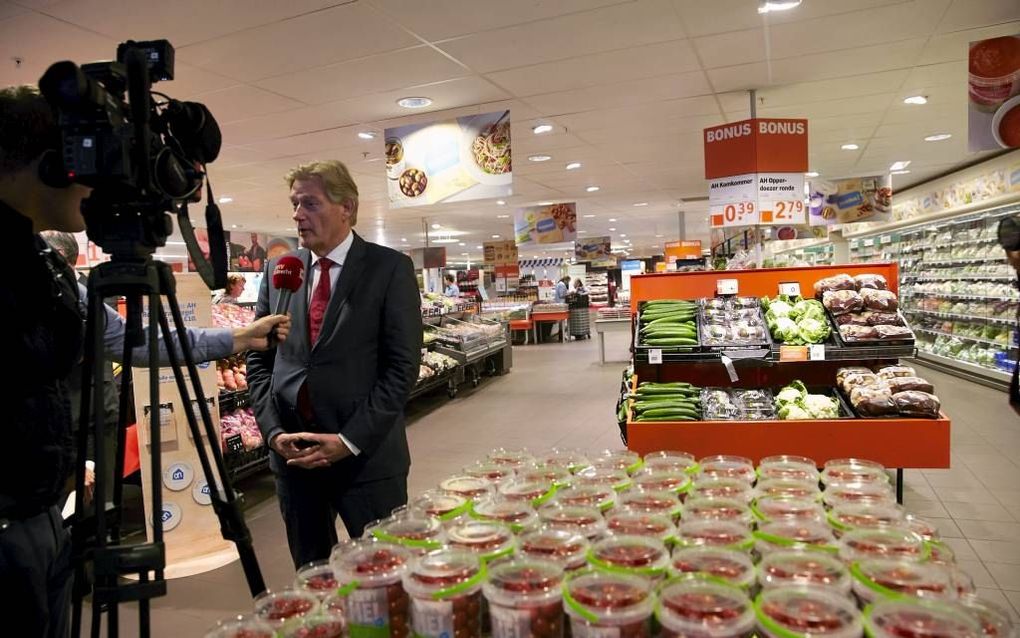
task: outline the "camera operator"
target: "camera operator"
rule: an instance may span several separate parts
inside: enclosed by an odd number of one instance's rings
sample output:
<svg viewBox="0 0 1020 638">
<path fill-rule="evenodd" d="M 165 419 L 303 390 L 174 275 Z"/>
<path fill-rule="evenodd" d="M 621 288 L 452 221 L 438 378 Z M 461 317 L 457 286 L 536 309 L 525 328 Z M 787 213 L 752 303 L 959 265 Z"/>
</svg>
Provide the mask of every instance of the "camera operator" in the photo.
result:
<svg viewBox="0 0 1020 638">
<path fill-rule="evenodd" d="M 1006 253 L 1007 260 L 1017 273 L 1017 280 L 1014 285 L 1020 287 L 1020 214 L 1001 219 L 998 226 L 998 240 L 1000 245 Z M 1009 401 L 1014 410 L 1020 416 L 1020 354 L 1015 362 L 1009 392 Z M 1020 330 L 1020 308 L 1018 307 L 1017 322 L 1013 330 Z"/>
</svg>

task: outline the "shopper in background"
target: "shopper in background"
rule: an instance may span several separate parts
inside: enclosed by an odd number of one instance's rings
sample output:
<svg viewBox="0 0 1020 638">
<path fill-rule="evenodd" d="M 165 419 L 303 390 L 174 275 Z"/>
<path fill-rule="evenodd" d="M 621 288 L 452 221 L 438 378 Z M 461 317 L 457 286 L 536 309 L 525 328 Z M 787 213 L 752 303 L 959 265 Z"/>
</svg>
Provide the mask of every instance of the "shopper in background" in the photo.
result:
<svg viewBox="0 0 1020 638">
<path fill-rule="evenodd" d="M 997 231 L 999 243 L 1006 253 L 1007 260 L 1017 273 L 1017 282 L 1014 284 L 1020 287 L 1020 215 L 1006 217 L 1000 220 Z M 1014 410 L 1020 416 L 1020 354 L 1014 365 L 1014 369 L 1010 385 L 1009 396 L 1010 403 Z M 1016 330 L 1020 330 L 1020 306 L 1018 311 Z"/>
<path fill-rule="evenodd" d="M 588 293 L 581 279 L 574 280 L 573 292 L 578 295 L 583 295 Z"/>
<path fill-rule="evenodd" d="M 563 276 L 557 283 L 555 287 L 555 295 L 554 299 L 556 303 L 566 303 L 566 297 L 570 290 L 570 284 L 571 280 L 569 276 Z"/>
<path fill-rule="evenodd" d="M 419 371 L 423 332 L 418 288 L 411 259 L 397 251 L 364 241 L 353 231 L 358 211 L 358 189 L 344 163 L 329 160 L 302 165 L 289 172 L 290 199 L 302 249 L 295 254 L 306 264 L 304 282 L 291 301 L 294 328 L 290 339 L 273 351 L 248 355 L 248 381 L 259 427 L 271 449 L 270 465 L 275 474 L 278 497 L 294 565 L 327 558 L 337 540 L 335 520 L 338 513 L 352 539 L 361 535 L 367 523 L 386 516 L 407 501 L 407 473 L 411 464 L 402 412 Z M 269 285 L 275 260 L 268 263 L 257 303 L 257 316 L 266 315 L 277 302 L 278 292 Z"/>
<path fill-rule="evenodd" d="M 460 291 L 459 286 L 456 284 L 455 275 L 448 273 L 443 277 L 446 283 L 446 287 L 444 292 L 444 296 L 449 297 L 460 297 Z"/>
<path fill-rule="evenodd" d="M 235 305 L 239 303 L 239 298 L 242 294 L 246 283 L 244 276 L 239 274 L 230 274 L 227 278 L 227 283 L 226 287 L 220 294 L 216 296 L 213 303 L 218 304 L 233 304 Z"/>
</svg>

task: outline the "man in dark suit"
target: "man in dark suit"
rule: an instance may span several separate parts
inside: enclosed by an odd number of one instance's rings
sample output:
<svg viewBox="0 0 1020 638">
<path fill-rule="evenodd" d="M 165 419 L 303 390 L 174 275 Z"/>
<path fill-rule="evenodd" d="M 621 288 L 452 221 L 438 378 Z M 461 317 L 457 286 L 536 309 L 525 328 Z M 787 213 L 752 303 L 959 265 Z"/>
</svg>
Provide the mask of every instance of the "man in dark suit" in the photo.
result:
<svg viewBox="0 0 1020 638">
<path fill-rule="evenodd" d="M 302 248 L 295 254 L 305 262 L 305 280 L 291 301 L 292 326 L 288 339 L 275 350 L 248 355 L 248 380 L 259 426 L 272 451 L 270 460 L 294 565 L 327 558 L 336 540 L 335 520 L 338 513 L 352 538 L 360 536 L 366 524 L 387 514 L 407 501 L 406 479 L 410 463 L 403 413 L 405 403 L 418 375 L 423 335 L 417 284 L 411 260 L 399 252 L 362 240 L 352 229 L 357 220 L 358 190 L 346 167 L 336 160 L 301 165 L 287 174 L 291 201 Z M 276 260 L 267 264 L 257 307 L 257 316 L 268 315 L 279 293 L 269 285 Z"/>
</svg>

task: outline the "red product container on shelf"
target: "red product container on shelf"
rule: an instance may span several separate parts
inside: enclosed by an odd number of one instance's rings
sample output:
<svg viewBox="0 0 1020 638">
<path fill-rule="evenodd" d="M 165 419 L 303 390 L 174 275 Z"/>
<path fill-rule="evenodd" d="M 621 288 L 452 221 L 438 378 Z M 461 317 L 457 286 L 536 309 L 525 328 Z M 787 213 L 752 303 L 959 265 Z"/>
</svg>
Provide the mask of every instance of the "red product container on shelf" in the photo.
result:
<svg viewBox="0 0 1020 638">
<path fill-rule="evenodd" d="M 548 501 L 555 494 L 556 489 L 550 481 L 533 481 L 518 479 L 505 481 L 497 486 L 497 493 L 500 498 L 508 500 L 525 501 L 537 507 Z"/>
<path fill-rule="evenodd" d="M 343 617 L 316 615 L 308 617 L 304 617 L 288 623 L 284 626 L 281 634 L 282 638 L 341 638 L 347 634 Z"/>
<path fill-rule="evenodd" d="M 560 638 L 563 634 L 564 614 L 562 600 L 562 584 L 564 580 L 564 571 L 558 564 L 544 560 L 516 559 L 493 566 L 483 587 L 483 593 L 489 604 L 493 638 L 517 638 L 521 636 L 530 636 L 536 638 Z"/>
<path fill-rule="evenodd" d="M 707 477 L 694 480 L 688 494 L 688 498 L 729 498 L 749 504 L 755 497 L 754 488 L 745 480 L 741 478 L 715 477 Z"/>
<path fill-rule="evenodd" d="M 482 630 L 481 584 L 485 576 L 485 572 L 477 556 L 469 552 L 451 549 L 436 550 L 418 558 L 403 578 L 404 586 L 411 597 L 411 613 L 414 636 L 425 638 L 447 638 L 453 636 L 462 636 L 466 638 L 479 638 Z"/>
<path fill-rule="evenodd" d="M 476 500 L 490 496 L 493 490 L 492 483 L 489 479 L 483 478 L 479 476 L 471 476 L 464 475 L 447 478 L 440 483 L 439 488 L 443 491 L 459 495 L 469 500 Z"/>
<path fill-rule="evenodd" d="M 679 494 L 687 492 L 691 484 L 691 479 L 685 472 L 675 471 L 649 470 L 645 469 L 633 476 L 633 487 L 640 490 L 673 492 Z"/>
<path fill-rule="evenodd" d="M 433 489 L 422 493 L 411 501 L 408 506 L 409 511 L 423 513 L 428 516 L 433 517 L 445 522 L 456 519 L 468 513 L 471 507 L 470 501 L 462 495 L 447 492 L 437 489 Z"/>
<path fill-rule="evenodd" d="M 650 582 L 638 577 L 600 572 L 588 572 L 569 578 L 563 590 L 565 609 L 570 619 L 573 638 L 593 638 L 610 635 L 620 638 L 651 638 L 651 619 L 654 603 Z"/>
<path fill-rule="evenodd" d="M 848 569 L 839 559 L 827 553 L 809 550 L 785 550 L 773 552 L 763 557 L 758 567 L 758 581 L 763 589 L 771 589 L 779 587 L 798 586 L 816 587 L 830 589 L 844 596 L 850 593 L 852 585 L 852 579 Z"/>
<path fill-rule="evenodd" d="M 749 527 L 753 520 L 751 509 L 745 504 L 734 499 L 708 497 L 706 498 L 688 498 L 684 504 L 682 512 L 682 520 L 686 521 L 703 520 L 723 520 L 742 524 Z"/>
<path fill-rule="evenodd" d="M 553 449 L 537 457 L 538 462 L 548 466 L 561 467 L 571 473 L 574 473 L 590 465 L 590 460 L 586 454 L 578 450 L 569 449 L 553 448 Z"/>
<path fill-rule="evenodd" d="M 587 556 L 590 545 L 590 541 L 583 535 L 577 532 L 561 529 L 546 528 L 521 535 L 517 541 L 517 553 L 523 558 L 528 558 L 552 561 L 558 564 L 567 571 L 574 571 L 587 567 Z"/>
<path fill-rule="evenodd" d="M 805 521 L 821 523 L 826 522 L 826 514 L 824 509 L 818 501 L 813 500 L 767 497 L 759 497 L 751 506 L 752 511 L 759 524 L 775 521 Z"/>
<path fill-rule="evenodd" d="M 829 523 L 838 534 L 861 528 L 872 528 L 902 525 L 905 520 L 905 514 L 902 507 L 894 503 L 877 503 L 873 504 L 861 503 L 844 503 L 833 508 L 827 515 Z"/>
<path fill-rule="evenodd" d="M 757 474 L 762 479 L 790 479 L 818 483 L 821 475 L 817 469 L 817 463 L 812 459 L 803 456 L 787 455 L 777 455 L 763 458 L 759 463 Z"/>
<path fill-rule="evenodd" d="M 796 479 L 780 478 L 764 478 L 759 480 L 755 487 L 758 497 L 768 497 L 791 498 L 810 500 L 821 500 L 821 493 L 817 481 L 813 482 Z"/>
<path fill-rule="evenodd" d="M 758 597 L 755 604 L 759 634 L 768 638 L 859 638 L 862 634 L 862 619 L 853 602 L 845 596 L 826 589 L 801 586 L 788 586 L 764 590 Z"/>
<path fill-rule="evenodd" d="M 220 621 L 215 627 L 207 632 L 204 638 L 276 638 L 275 628 L 266 622 L 254 616 L 238 616 Z"/>
<path fill-rule="evenodd" d="M 760 524 L 758 530 L 754 532 L 755 548 L 762 557 L 776 551 L 791 549 L 805 549 L 819 551 L 836 551 L 835 544 L 836 540 L 831 530 L 827 524 L 821 522 L 781 520 Z"/>
<path fill-rule="evenodd" d="M 255 614 L 259 619 L 276 627 L 281 627 L 286 621 L 312 614 L 318 611 L 320 603 L 319 598 L 316 594 L 296 589 L 284 589 L 277 591 L 267 591 L 256 597 L 254 602 Z"/>
<path fill-rule="evenodd" d="M 536 529 L 541 524 L 536 510 L 530 503 L 519 501 L 486 499 L 475 504 L 471 512 L 471 517 L 478 520 L 499 522 L 509 526 L 516 535 Z"/>
<path fill-rule="evenodd" d="M 666 638 L 743 638 L 753 635 L 755 624 L 755 611 L 751 601 L 743 591 L 732 586 L 697 577 L 690 577 L 666 584 L 659 590 L 659 604 L 656 615 L 662 627 L 661 637 Z"/>
<path fill-rule="evenodd" d="M 632 481 L 628 473 L 622 469 L 590 467 L 580 471 L 575 475 L 573 485 L 577 487 L 588 486 L 598 486 L 609 487 L 618 492 L 625 490 L 632 486 Z"/>
<path fill-rule="evenodd" d="M 751 559 L 746 552 L 718 547 L 687 547 L 674 550 L 671 563 L 670 573 L 675 576 L 681 576 L 689 574 L 706 574 L 723 580 L 746 591 L 751 589 L 756 579 L 756 569 Z"/>
<path fill-rule="evenodd" d="M 843 504 L 855 503 L 860 504 L 895 504 L 895 496 L 891 487 L 888 483 L 879 483 L 864 483 L 834 484 L 827 486 L 823 493 L 823 501 L 826 506 L 831 509 Z"/>
<path fill-rule="evenodd" d="M 821 475 L 821 481 L 826 487 L 836 484 L 869 483 L 889 483 L 889 477 L 884 466 L 878 463 L 862 459 L 846 458 L 844 459 L 834 459 L 826 462 Z"/>
<path fill-rule="evenodd" d="M 333 569 L 328 560 L 309 562 L 298 569 L 294 586 L 298 589 L 312 593 L 323 599 L 334 593 L 338 587 L 338 582 L 335 576 Z"/>
<path fill-rule="evenodd" d="M 923 519 L 908 513 L 904 518 L 904 526 L 912 531 L 916 533 L 928 542 L 937 541 L 940 537 L 938 529 L 932 522 Z"/>
<path fill-rule="evenodd" d="M 409 598 L 401 582 L 413 559 L 412 551 L 399 545 L 364 539 L 340 543 L 333 550 L 330 560 L 341 586 L 340 593 L 346 596 L 346 612 L 347 624 L 352 634 L 384 630 L 396 638 L 407 638 L 410 628 L 410 607 Z"/>
<path fill-rule="evenodd" d="M 676 530 L 675 526 L 669 516 L 625 510 L 619 508 L 609 513 L 605 517 L 608 533 L 615 535 L 630 535 L 643 536 L 656 539 L 664 543 L 671 542 Z"/>
<path fill-rule="evenodd" d="M 699 546 L 724 547 L 745 551 L 749 551 L 753 546 L 754 542 L 750 528 L 740 523 L 721 520 L 697 520 L 693 521 L 682 521 L 677 527 L 676 544 L 681 547 Z"/>
<path fill-rule="evenodd" d="M 853 591 L 862 603 L 869 604 L 880 598 L 898 597 L 904 595 L 949 599 L 957 597 L 957 592 L 952 580 L 952 574 L 945 566 L 900 559 L 868 559 L 853 563 L 851 570 L 854 578 Z"/>
<path fill-rule="evenodd" d="M 694 456 L 686 452 L 666 450 L 647 453 L 643 458 L 645 468 L 651 471 L 680 471 L 689 474 L 695 474 L 698 470 L 697 462 Z"/>
<path fill-rule="evenodd" d="M 679 520 L 682 509 L 677 493 L 637 490 L 631 490 L 618 496 L 617 507 L 621 510 L 660 514 L 668 517 L 675 522 Z"/>
<path fill-rule="evenodd" d="M 514 547 L 513 533 L 508 527 L 498 522 L 476 521 L 472 520 L 450 526 L 446 532 L 447 544 L 450 549 L 469 551 L 475 554 L 484 562 L 492 561 L 512 555 Z"/>
<path fill-rule="evenodd" d="M 571 484 L 573 480 L 573 475 L 569 470 L 563 467 L 559 466 L 543 464 L 520 468 L 517 472 L 517 478 L 522 481 L 529 482 L 541 482 L 548 483 L 557 488 L 565 487 Z"/>
<path fill-rule="evenodd" d="M 873 529 L 863 528 L 845 533 L 839 541 L 839 558 L 849 564 L 854 562 L 871 558 L 900 558 L 917 561 L 926 560 L 930 554 L 930 549 L 922 538 L 910 530 L 898 527 L 882 527 Z"/>
<path fill-rule="evenodd" d="M 971 616 L 979 622 L 984 636 L 991 638 L 1009 638 L 1016 635 L 1017 625 L 1008 611 L 996 604 L 973 595 L 962 595 L 957 604 L 962 608 L 964 612 Z"/>
<path fill-rule="evenodd" d="M 643 465 L 642 457 L 637 453 L 627 449 L 615 449 L 613 450 L 605 450 L 599 454 L 591 457 L 591 466 L 601 468 L 616 468 L 632 474 L 640 470 Z"/>
<path fill-rule="evenodd" d="M 611 509 L 616 503 L 618 498 L 616 492 L 610 487 L 599 485 L 576 485 L 558 491 L 554 497 L 554 502 L 562 505 L 590 507 L 603 511 Z"/>
<path fill-rule="evenodd" d="M 720 477 L 741 479 L 752 485 L 756 479 L 756 473 L 753 462 L 745 457 L 729 455 L 716 455 L 703 458 L 698 461 L 700 477 Z"/>
<path fill-rule="evenodd" d="M 591 507 L 573 506 L 554 503 L 541 507 L 538 511 L 540 519 L 545 526 L 555 529 L 561 529 L 580 533 L 590 540 L 598 539 L 606 533 L 606 523 L 600 511 Z"/>
<path fill-rule="evenodd" d="M 365 530 L 365 536 L 382 541 L 404 546 L 419 554 L 439 548 L 445 543 L 445 532 L 440 522 L 433 518 L 410 511 L 403 511 L 372 525 Z"/>
<path fill-rule="evenodd" d="M 535 463 L 535 458 L 527 449 L 512 449 L 498 448 L 489 453 L 487 460 L 493 464 L 517 468 Z"/>
<path fill-rule="evenodd" d="M 876 638 L 975 638 L 982 636 L 982 627 L 976 619 L 955 605 L 948 605 L 942 601 L 926 601 L 914 598 L 880 600 L 865 610 L 865 622 L 869 636 Z"/>
<path fill-rule="evenodd" d="M 483 461 L 467 466 L 463 470 L 463 475 L 472 477 L 484 479 L 494 484 L 515 476 L 514 468 L 506 465 L 500 465 L 490 462 Z"/>
<path fill-rule="evenodd" d="M 610 536 L 593 544 L 588 554 L 588 562 L 597 569 L 640 576 L 655 580 L 661 580 L 666 576 L 670 560 L 669 552 L 662 541 L 642 536 L 622 535 L 618 536 Z"/>
</svg>

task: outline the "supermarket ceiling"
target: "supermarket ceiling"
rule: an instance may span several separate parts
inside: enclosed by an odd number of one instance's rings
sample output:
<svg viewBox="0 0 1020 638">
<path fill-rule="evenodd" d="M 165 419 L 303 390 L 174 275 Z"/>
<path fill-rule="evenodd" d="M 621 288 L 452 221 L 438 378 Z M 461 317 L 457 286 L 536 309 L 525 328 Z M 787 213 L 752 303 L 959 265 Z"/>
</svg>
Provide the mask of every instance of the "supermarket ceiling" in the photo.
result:
<svg viewBox="0 0 1020 638">
<path fill-rule="evenodd" d="M 449 247 L 450 254 L 480 254 L 476 247 L 494 235 L 510 236 L 513 207 L 545 201 L 578 201 L 580 229 L 589 235 L 611 234 L 618 245 L 629 239 L 637 253 L 647 253 L 678 234 L 678 210 L 685 210 L 687 237 L 707 236 L 705 202 L 682 202 L 703 197 L 701 128 L 748 117 L 748 89 L 758 89 L 760 116 L 809 118 L 811 169 L 832 176 L 885 172 L 894 161 L 911 160 L 910 174 L 895 177 L 898 188 L 977 158 L 966 153 L 966 54 L 968 41 L 1020 32 L 1020 3 L 1016 0 L 808 0 L 792 11 L 759 15 L 753 0 L 216 0 L 0 0 L 0 84 L 34 83 L 50 62 L 64 58 L 80 62 L 111 58 L 120 40 L 167 38 L 177 47 L 177 80 L 159 86 L 166 94 L 207 103 L 222 125 L 226 147 L 211 171 L 218 194 L 234 199 L 222 208 L 228 224 L 277 233 L 292 228 L 282 174 L 296 163 L 327 157 L 343 159 L 353 170 L 362 192 L 359 231 L 395 247 L 423 245 L 422 218 L 441 225 L 465 245 Z M 514 194 L 503 207 L 489 201 L 388 211 L 386 199 L 382 130 L 393 125 L 507 108 L 513 113 Z M 431 97 L 432 106 L 412 113 L 395 102 L 408 95 Z M 926 106 L 905 105 L 904 97 L 927 95 Z M 553 132 L 535 136 L 530 129 L 540 123 L 553 124 Z M 948 141 L 924 142 L 925 135 L 951 133 Z M 536 164 L 525 158 L 540 153 L 552 160 Z M 375 132 L 374 140 L 360 139 L 358 132 Z M 565 171 L 568 162 L 581 162 L 580 169 Z M 851 141 L 859 150 L 840 150 Z"/>
</svg>

